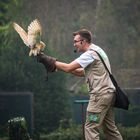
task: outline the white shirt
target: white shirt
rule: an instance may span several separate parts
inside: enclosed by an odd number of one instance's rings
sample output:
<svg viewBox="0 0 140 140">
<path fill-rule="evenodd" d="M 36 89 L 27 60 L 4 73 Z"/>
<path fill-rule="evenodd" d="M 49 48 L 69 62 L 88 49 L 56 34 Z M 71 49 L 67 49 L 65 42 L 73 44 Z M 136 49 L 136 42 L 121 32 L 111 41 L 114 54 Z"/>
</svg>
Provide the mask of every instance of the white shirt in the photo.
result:
<svg viewBox="0 0 140 140">
<path fill-rule="evenodd" d="M 76 62 L 80 64 L 82 68 L 85 68 L 86 67 L 94 61 L 94 59 L 92 55 L 89 53 L 92 51 L 87 51 L 81 55 L 79 55 L 81 56 L 74 60 L 76 61 Z"/>
<path fill-rule="evenodd" d="M 81 56 L 74 60 L 76 61 L 76 62 L 80 64 L 82 68 L 85 68 L 86 67 L 94 61 L 95 59 L 93 55 L 93 51 L 89 49 L 93 48 L 94 48 L 94 50 L 98 51 L 103 58 L 107 58 L 107 56 L 102 49 L 98 46 L 94 44 L 91 44 L 89 47 L 89 48 L 87 51 L 80 55 Z"/>
</svg>

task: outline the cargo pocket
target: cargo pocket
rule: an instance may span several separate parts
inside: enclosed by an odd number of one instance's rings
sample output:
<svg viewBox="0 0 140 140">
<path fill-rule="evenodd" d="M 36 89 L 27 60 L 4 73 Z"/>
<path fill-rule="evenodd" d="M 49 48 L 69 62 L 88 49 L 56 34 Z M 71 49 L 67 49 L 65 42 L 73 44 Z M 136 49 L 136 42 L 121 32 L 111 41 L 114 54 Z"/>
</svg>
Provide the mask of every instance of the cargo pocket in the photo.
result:
<svg viewBox="0 0 140 140">
<path fill-rule="evenodd" d="M 101 117 L 100 113 L 91 112 L 87 112 L 87 122 L 92 123 L 97 123 L 97 125 L 100 121 L 100 115 Z"/>
<path fill-rule="evenodd" d="M 99 100 L 96 95 L 91 94 L 90 97 L 90 98 L 87 109 L 88 112 L 100 113 L 101 111 L 99 107 Z"/>
<path fill-rule="evenodd" d="M 114 97 L 113 93 L 109 92 L 105 94 L 100 97 L 99 105 L 101 110 L 102 110 L 106 107 L 112 105 L 113 95 Z"/>
<path fill-rule="evenodd" d="M 106 94 L 99 96 L 93 96 L 91 95 L 87 109 L 87 111 L 92 112 L 99 113 L 103 111 L 101 110 L 103 110 L 107 107 L 111 105 L 113 95 L 110 93 L 111 94 L 106 93 Z"/>
</svg>

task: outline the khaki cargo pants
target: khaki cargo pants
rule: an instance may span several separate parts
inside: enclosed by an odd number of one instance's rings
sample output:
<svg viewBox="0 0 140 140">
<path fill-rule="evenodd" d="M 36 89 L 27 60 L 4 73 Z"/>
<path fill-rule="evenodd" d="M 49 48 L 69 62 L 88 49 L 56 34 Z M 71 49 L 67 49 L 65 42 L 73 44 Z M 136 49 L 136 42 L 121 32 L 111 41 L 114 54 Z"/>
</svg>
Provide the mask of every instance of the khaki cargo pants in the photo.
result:
<svg viewBox="0 0 140 140">
<path fill-rule="evenodd" d="M 104 93 L 106 94 L 97 95 L 91 94 L 90 97 L 89 103 L 87 109 L 86 119 L 85 128 L 85 139 L 88 140 L 99 140 L 99 130 L 102 126 L 106 139 L 107 140 L 123 140 L 123 139 L 117 128 L 115 124 L 114 115 L 114 113 L 112 105 L 114 101 L 115 96 L 115 93 Z"/>
</svg>

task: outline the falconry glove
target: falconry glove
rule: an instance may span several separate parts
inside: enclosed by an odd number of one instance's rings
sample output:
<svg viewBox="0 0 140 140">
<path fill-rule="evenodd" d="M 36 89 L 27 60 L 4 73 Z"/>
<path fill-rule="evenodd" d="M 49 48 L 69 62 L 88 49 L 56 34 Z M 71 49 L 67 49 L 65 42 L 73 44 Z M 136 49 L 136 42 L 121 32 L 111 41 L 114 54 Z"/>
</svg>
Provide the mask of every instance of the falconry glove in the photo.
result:
<svg viewBox="0 0 140 140">
<path fill-rule="evenodd" d="M 48 72 L 52 72 L 56 71 L 56 68 L 55 63 L 57 59 L 53 57 L 45 55 L 46 54 L 40 53 L 37 55 L 37 61 L 43 64 L 45 67 L 47 71 Z"/>
</svg>

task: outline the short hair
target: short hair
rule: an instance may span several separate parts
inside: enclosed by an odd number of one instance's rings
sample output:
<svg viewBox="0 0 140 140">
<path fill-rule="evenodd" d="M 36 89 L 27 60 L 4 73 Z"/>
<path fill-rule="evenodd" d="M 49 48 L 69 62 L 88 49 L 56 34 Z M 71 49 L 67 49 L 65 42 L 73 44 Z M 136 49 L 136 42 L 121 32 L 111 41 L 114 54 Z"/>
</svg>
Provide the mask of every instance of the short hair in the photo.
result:
<svg viewBox="0 0 140 140">
<path fill-rule="evenodd" d="M 85 42 L 91 43 L 92 38 L 92 34 L 89 30 L 85 29 L 81 29 L 75 32 L 73 32 L 73 36 L 80 35 L 82 37 L 80 38 L 87 41 Z"/>
</svg>

